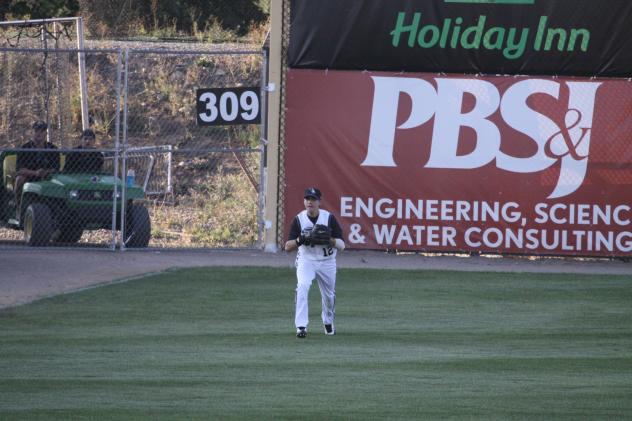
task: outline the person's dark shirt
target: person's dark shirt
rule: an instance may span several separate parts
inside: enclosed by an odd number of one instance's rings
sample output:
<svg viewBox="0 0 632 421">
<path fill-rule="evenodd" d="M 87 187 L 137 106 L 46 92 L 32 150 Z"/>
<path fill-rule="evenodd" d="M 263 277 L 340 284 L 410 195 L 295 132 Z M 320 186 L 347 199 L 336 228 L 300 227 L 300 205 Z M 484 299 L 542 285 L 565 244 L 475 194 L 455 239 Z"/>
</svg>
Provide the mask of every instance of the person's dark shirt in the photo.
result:
<svg viewBox="0 0 632 421">
<path fill-rule="evenodd" d="M 342 229 L 340 225 L 332 212 L 329 216 L 328 225 L 332 231 L 332 237 L 342 239 L 343 237 Z M 289 231 L 288 240 L 292 240 L 298 238 L 301 233 L 301 229 L 299 219 L 297 215 L 293 220 Z M 310 221 L 315 224 L 319 217 L 311 217 L 307 215 Z"/>
<path fill-rule="evenodd" d="M 74 151 L 67 154 L 64 169 L 64 173 L 101 173 L 104 161 L 104 157 L 102 153 L 97 151 L 75 152 Z M 83 149 L 82 145 L 74 149 Z"/>
<path fill-rule="evenodd" d="M 35 171 L 43 169 L 58 171 L 60 166 L 59 157 L 59 152 L 52 152 L 38 151 L 28 152 L 22 151 L 17 154 L 16 165 L 16 171 L 24 168 Z M 20 147 L 24 149 L 57 149 L 56 146 L 47 141 L 43 148 L 38 148 L 33 141 L 29 141 Z"/>
</svg>

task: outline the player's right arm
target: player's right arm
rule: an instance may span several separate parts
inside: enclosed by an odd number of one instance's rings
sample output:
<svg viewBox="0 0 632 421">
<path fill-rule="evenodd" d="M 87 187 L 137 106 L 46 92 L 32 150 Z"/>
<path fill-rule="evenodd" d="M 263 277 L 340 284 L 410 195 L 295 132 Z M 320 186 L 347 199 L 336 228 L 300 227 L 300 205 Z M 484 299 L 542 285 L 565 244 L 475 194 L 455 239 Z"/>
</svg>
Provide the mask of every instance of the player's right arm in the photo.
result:
<svg viewBox="0 0 632 421">
<path fill-rule="evenodd" d="M 288 236 L 288 240 L 286 242 L 284 247 L 285 251 L 291 252 L 292 251 L 297 250 L 300 245 L 299 243 L 299 239 L 301 232 L 300 224 L 298 219 L 296 216 L 293 220 Z"/>
</svg>

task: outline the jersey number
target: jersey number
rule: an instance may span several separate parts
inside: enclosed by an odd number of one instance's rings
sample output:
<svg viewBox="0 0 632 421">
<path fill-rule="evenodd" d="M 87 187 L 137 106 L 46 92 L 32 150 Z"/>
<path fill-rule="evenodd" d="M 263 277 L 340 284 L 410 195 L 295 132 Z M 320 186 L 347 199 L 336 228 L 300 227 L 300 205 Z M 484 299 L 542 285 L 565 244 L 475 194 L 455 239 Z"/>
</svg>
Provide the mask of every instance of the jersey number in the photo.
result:
<svg viewBox="0 0 632 421">
<path fill-rule="evenodd" d="M 331 256 L 333 253 L 333 249 L 330 245 L 329 247 L 324 247 L 322 248 L 324 255 L 324 257 Z"/>
</svg>

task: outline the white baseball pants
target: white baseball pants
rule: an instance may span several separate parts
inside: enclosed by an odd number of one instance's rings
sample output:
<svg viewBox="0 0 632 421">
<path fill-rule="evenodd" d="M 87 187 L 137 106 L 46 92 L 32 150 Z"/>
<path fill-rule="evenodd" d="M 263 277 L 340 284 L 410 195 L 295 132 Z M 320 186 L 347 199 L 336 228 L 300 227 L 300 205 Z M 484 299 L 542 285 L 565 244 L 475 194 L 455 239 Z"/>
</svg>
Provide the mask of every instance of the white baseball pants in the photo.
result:
<svg viewBox="0 0 632 421">
<path fill-rule="evenodd" d="M 308 307 L 308 294 L 313 280 L 316 279 L 321 293 L 322 305 L 322 318 L 323 324 L 333 324 L 335 316 L 335 295 L 336 273 L 336 260 L 332 258 L 323 260 L 311 260 L 302 258 L 297 260 L 297 277 L 296 300 L 295 327 L 307 327 L 309 322 Z"/>
</svg>

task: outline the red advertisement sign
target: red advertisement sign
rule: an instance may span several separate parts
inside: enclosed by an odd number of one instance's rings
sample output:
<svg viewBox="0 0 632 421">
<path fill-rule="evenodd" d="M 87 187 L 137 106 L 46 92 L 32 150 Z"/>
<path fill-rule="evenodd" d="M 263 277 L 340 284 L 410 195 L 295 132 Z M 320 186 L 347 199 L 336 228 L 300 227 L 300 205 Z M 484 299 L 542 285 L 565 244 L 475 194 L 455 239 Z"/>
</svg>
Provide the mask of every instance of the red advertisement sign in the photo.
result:
<svg viewBox="0 0 632 421">
<path fill-rule="evenodd" d="M 286 94 L 285 168 L 286 176 L 285 206 L 286 226 L 302 207 L 302 189 L 315 184 L 323 193 L 322 207 L 335 213 L 344 229 L 347 246 L 351 248 L 599 256 L 632 256 L 632 84 L 626 80 L 535 77 L 440 75 L 290 69 Z"/>
</svg>

